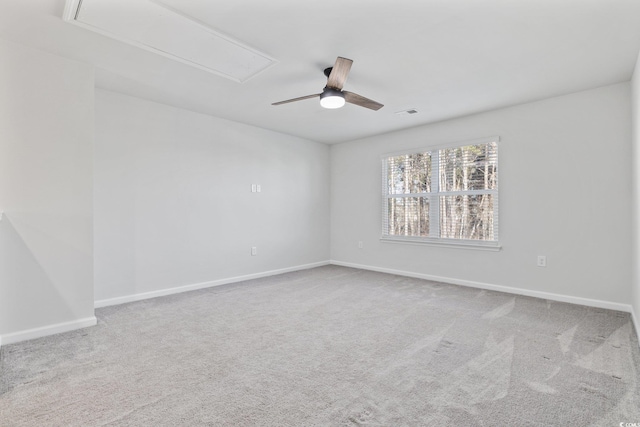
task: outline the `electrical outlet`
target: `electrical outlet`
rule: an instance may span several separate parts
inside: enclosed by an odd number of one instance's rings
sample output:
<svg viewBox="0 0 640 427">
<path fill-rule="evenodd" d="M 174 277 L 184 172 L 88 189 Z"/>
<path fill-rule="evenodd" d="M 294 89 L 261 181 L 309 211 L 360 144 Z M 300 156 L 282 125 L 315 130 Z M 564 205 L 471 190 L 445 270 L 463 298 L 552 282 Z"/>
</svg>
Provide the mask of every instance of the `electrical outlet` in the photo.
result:
<svg viewBox="0 0 640 427">
<path fill-rule="evenodd" d="M 251 254 L 252 256 L 256 256 L 257 254 L 257 247 L 251 247 Z"/>
<path fill-rule="evenodd" d="M 539 255 L 537 258 L 537 266 L 540 267 L 546 267 L 547 265 L 547 261 L 546 256 L 542 255 Z"/>
<path fill-rule="evenodd" d="M 261 186 L 262 185 L 258 184 L 256 186 L 256 190 L 259 194 L 261 191 Z"/>
<path fill-rule="evenodd" d="M 254 193 L 257 191 L 257 187 L 256 184 L 252 184 L 251 187 L 251 192 Z"/>
<path fill-rule="evenodd" d="M 358 241 L 358 248 L 361 249 L 363 248 L 363 243 L 362 241 Z"/>
</svg>

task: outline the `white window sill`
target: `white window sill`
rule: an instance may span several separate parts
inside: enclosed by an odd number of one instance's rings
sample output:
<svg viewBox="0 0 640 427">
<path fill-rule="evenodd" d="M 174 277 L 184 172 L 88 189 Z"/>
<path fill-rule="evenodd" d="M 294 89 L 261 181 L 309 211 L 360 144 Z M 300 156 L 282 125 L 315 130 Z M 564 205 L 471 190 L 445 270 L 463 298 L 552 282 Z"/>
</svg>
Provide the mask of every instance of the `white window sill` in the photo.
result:
<svg viewBox="0 0 640 427">
<path fill-rule="evenodd" d="M 420 245 L 435 246 L 452 248 L 478 250 L 489 251 L 500 251 L 501 249 L 499 242 L 488 242 L 465 240 L 458 241 L 451 239 L 436 239 L 418 238 L 393 236 L 385 237 L 380 237 L 380 241 L 384 243 L 407 244 Z"/>
</svg>

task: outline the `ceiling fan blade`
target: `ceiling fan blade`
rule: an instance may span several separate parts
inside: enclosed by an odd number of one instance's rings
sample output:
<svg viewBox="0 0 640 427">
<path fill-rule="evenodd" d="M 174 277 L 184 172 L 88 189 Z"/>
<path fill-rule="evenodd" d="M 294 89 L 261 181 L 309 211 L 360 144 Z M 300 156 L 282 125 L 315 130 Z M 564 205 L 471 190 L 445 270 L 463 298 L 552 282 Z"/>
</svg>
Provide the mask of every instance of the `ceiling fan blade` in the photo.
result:
<svg viewBox="0 0 640 427">
<path fill-rule="evenodd" d="M 371 109 L 376 111 L 383 107 L 384 105 L 377 102 L 354 93 L 353 92 L 343 91 L 345 97 L 345 101 L 352 104 Z"/>
<path fill-rule="evenodd" d="M 318 97 L 321 95 L 319 94 L 312 94 L 314 95 L 309 95 L 301 97 L 291 99 L 273 103 L 270 105 L 280 105 L 293 102 L 299 101 L 316 97 Z"/>
<path fill-rule="evenodd" d="M 338 57 L 328 78 L 327 87 L 333 88 L 338 90 L 342 90 L 353 62 L 352 60 L 342 57 Z"/>
</svg>

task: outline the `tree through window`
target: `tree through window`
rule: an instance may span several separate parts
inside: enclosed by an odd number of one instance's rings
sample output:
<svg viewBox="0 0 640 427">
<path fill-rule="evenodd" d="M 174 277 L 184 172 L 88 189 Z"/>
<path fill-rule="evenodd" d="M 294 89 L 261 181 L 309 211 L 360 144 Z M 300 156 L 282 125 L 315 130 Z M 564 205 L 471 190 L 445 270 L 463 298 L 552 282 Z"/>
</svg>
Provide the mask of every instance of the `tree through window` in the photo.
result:
<svg viewBox="0 0 640 427">
<path fill-rule="evenodd" d="M 498 180 L 497 161 L 498 137 L 483 140 L 383 157 L 383 239 L 422 241 L 452 241 L 491 245 L 498 245 Z"/>
</svg>

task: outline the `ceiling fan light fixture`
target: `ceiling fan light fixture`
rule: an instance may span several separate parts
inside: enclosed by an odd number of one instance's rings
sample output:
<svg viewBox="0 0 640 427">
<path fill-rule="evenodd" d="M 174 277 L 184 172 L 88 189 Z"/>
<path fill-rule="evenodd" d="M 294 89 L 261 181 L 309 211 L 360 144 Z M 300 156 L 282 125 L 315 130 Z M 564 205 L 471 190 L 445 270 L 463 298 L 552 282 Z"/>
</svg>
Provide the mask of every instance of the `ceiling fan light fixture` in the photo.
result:
<svg viewBox="0 0 640 427">
<path fill-rule="evenodd" d="M 345 104 L 345 100 L 344 95 L 341 91 L 335 89 L 329 88 L 325 88 L 320 96 L 320 104 L 323 108 L 332 109 L 342 108 Z"/>
</svg>

